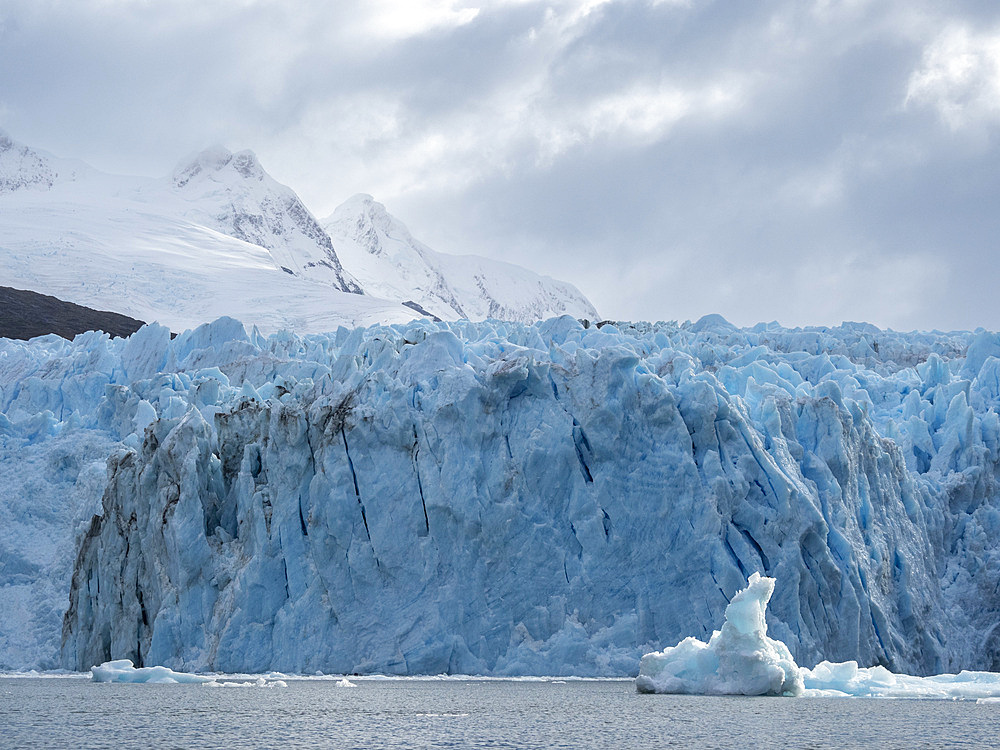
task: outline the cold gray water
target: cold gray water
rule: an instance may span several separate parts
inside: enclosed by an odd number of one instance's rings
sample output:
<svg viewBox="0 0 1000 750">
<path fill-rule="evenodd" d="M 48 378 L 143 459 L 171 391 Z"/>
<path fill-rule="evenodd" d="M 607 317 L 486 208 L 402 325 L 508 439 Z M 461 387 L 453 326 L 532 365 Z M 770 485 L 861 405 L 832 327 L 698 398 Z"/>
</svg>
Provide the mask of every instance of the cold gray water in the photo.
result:
<svg viewBox="0 0 1000 750">
<path fill-rule="evenodd" d="M 98 748 L 151 747 L 522 748 L 631 748 L 635 747 L 740 748 L 790 747 L 813 748 L 884 748 L 995 747 L 1000 727 L 1000 703 L 869 699 L 799 699 L 637 695 L 632 681 L 576 681 L 558 682 L 353 679 L 356 688 L 342 687 L 329 680 L 287 680 L 287 688 L 227 688 L 196 685 L 98 684 L 82 679 L 0 678 L 0 744 L 4 747 L 75 747 Z"/>
</svg>

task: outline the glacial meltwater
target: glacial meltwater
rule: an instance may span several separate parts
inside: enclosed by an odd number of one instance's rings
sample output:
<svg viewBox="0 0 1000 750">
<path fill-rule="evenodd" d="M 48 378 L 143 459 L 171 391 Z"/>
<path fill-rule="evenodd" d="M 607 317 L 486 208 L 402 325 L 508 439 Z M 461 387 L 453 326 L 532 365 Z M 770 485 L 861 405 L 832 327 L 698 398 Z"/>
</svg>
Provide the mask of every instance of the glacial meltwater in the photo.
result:
<svg viewBox="0 0 1000 750">
<path fill-rule="evenodd" d="M 991 702 L 832 698 L 757 698 L 638 694 L 633 681 L 422 679 L 351 678 L 349 683 L 335 679 L 285 679 L 285 687 L 93 683 L 79 678 L 0 678 L 0 747 L 235 747 L 440 748 L 790 747 L 839 748 L 994 747 L 1000 728 L 1000 704 Z"/>
</svg>

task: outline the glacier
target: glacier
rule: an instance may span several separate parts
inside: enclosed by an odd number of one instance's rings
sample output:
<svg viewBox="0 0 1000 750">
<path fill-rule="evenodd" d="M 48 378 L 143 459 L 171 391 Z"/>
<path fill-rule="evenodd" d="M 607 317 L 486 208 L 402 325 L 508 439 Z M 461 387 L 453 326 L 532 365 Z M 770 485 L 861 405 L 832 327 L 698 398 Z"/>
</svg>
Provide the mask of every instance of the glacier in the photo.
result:
<svg viewBox="0 0 1000 750">
<path fill-rule="evenodd" d="M 0 618 L 0 669 L 86 668 L 119 658 L 181 671 L 513 675 L 636 675 L 641 656 L 691 636 L 705 639 L 753 572 L 779 581 L 767 613 L 768 632 L 801 664 L 850 661 L 916 675 L 1000 667 L 997 464 L 1000 453 L 1000 336 L 986 331 L 902 334 L 852 322 L 831 328 L 786 329 L 772 323 L 739 330 L 716 315 L 691 323 L 593 325 L 566 316 L 535 323 L 417 321 L 304 335 L 258 332 L 226 317 L 171 339 L 167 328 L 151 324 L 124 340 L 88 332 L 73 339 L 0 340 L 0 560 L 0 608 L 21 614 Z"/>
</svg>

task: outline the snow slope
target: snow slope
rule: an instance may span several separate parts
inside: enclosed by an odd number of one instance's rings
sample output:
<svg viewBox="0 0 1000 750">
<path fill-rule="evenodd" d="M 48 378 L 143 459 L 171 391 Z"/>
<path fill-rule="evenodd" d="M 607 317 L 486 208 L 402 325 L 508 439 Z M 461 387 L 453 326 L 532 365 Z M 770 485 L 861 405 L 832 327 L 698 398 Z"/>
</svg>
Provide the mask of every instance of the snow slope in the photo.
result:
<svg viewBox="0 0 1000 750">
<path fill-rule="evenodd" d="M 402 322 L 424 314 L 416 300 L 423 295 L 421 279 L 383 262 L 376 270 L 392 282 L 384 284 L 363 262 L 359 267 L 367 289 L 345 268 L 331 238 L 292 190 L 271 179 L 251 152 L 211 148 L 182 162 L 169 177 L 157 180 L 104 175 L 81 163 L 59 159 L 16 143 L 0 132 L 0 285 L 40 292 L 98 309 L 111 309 L 142 320 L 158 321 L 178 332 L 228 314 L 268 332 L 286 328 L 301 332 L 320 332 L 344 325 Z M 594 308 L 571 286 L 484 259 L 456 259 L 455 264 L 479 263 L 471 293 L 474 302 L 438 308 L 440 318 L 503 316 L 529 321 L 558 311 L 594 319 Z M 467 288 L 466 272 L 454 272 L 455 280 L 442 278 L 443 288 Z M 369 257 L 345 240 L 352 259 Z"/>
<path fill-rule="evenodd" d="M 0 667 L 89 666 L 117 658 L 187 670 L 535 674 L 636 674 L 640 656 L 692 635 L 704 639 L 753 571 L 779 581 L 768 614 L 768 634 L 786 644 L 798 664 L 851 660 L 921 674 L 1000 667 L 1000 514 L 997 479 L 1000 450 L 1000 337 L 991 333 L 899 334 L 856 323 L 830 329 L 735 328 L 716 318 L 696 323 L 590 327 L 566 316 L 536 324 L 416 322 L 308 336 L 256 336 L 226 318 L 170 341 L 165 328 L 146 327 L 126 341 L 87 336 L 0 344 L 0 465 L 19 483 L 0 526 L 0 605 L 30 612 L 22 621 L 0 620 Z M 42 551 L 25 544 L 26 532 L 55 541 Z M 81 525 L 99 499 L 100 512 Z"/>
<path fill-rule="evenodd" d="M 460 319 L 481 320 L 489 318 L 527 322 L 568 314 L 578 318 L 597 320 L 597 311 L 573 285 L 535 274 L 521 267 L 472 255 L 455 256 L 435 252 L 414 238 L 406 228 L 369 195 L 359 194 L 344 203 L 322 224 L 332 237 L 344 262 L 371 293 L 390 299 L 414 302 L 440 319 Z"/>
<path fill-rule="evenodd" d="M 210 227 L 226 235 L 265 249 L 283 272 L 293 276 L 301 276 L 327 284 L 341 291 L 362 294 L 361 288 L 344 270 L 329 238 L 292 190 L 276 182 L 265 172 L 252 152 L 242 151 L 235 154 L 219 147 L 201 152 L 186 163 L 182 163 L 166 181 L 159 181 L 142 188 L 142 200 L 162 206 L 174 204 L 174 212 L 202 226 Z"/>
</svg>

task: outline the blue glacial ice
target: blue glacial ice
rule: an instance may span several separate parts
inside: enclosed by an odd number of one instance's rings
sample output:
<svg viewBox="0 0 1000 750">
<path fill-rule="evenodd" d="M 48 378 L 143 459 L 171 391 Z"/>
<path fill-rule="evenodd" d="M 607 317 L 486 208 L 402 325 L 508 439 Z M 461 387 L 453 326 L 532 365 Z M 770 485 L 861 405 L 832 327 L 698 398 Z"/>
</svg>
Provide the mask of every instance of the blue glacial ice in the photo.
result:
<svg viewBox="0 0 1000 750">
<path fill-rule="evenodd" d="M 88 668 L 114 658 L 186 671 L 331 673 L 636 675 L 641 656 L 691 636 L 704 640 L 753 572 L 779 580 L 766 616 L 769 633 L 802 665 L 828 659 L 920 674 L 1000 667 L 1000 512 L 997 480 L 1000 451 L 1000 337 L 987 332 L 898 334 L 863 324 L 792 330 L 769 324 L 741 330 L 713 317 L 694 324 L 584 325 L 569 317 L 532 324 L 421 322 L 304 336 L 282 333 L 264 337 L 227 318 L 171 338 L 154 324 L 121 341 L 91 332 L 68 342 L 53 337 L 0 343 L 0 607 L 12 616 L 0 618 L 0 669 Z"/>
<path fill-rule="evenodd" d="M 714 632 L 707 643 L 689 636 L 675 646 L 643 655 L 635 685 L 640 692 L 715 695 L 838 697 L 874 697 L 988 700 L 1000 697 L 1000 673 L 972 670 L 924 677 L 893 673 L 881 665 L 868 668 L 859 667 L 856 661 L 837 663 L 823 661 L 812 669 L 799 667 L 784 644 L 767 636 L 766 609 L 775 587 L 775 579 L 752 573 L 745 589 L 735 595 L 726 610 L 722 630 Z"/>
<path fill-rule="evenodd" d="M 144 683 L 157 684 L 205 684 L 213 681 L 212 677 L 195 674 L 177 672 L 163 666 L 153 666 L 136 668 L 130 659 L 120 659 L 106 662 L 98 666 L 93 666 L 90 671 L 94 682 Z"/>
<path fill-rule="evenodd" d="M 222 679 L 217 675 L 206 675 L 182 672 L 178 672 L 163 666 L 135 667 L 130 659 L 122 659 L 105 662 L 90 668 L 92 682 L 108 683 L 153 684 L 198 684 L 211 687 L 287 687 L 287 683 L 283 680 L 261 675 L 257 676 L 253 679 L 231 680 Z"/>
<path fill-rule="evenodd" d="M 804 692 L 803 674 L 785 644 L 768 637 L 765 616 L 767 604 L 773 594 L 775 579 L 754 572 L 749 578 L 747 587 L 733 596 L 725 611 L 725 621 L 720 631 L 714 631 L 707 643 L 693 637 L 687 637 L 675 646 L 642 656 L 636 684 L 639 692 L 717 695 L 761 695 L 798 696 Z"/>
</svg>

